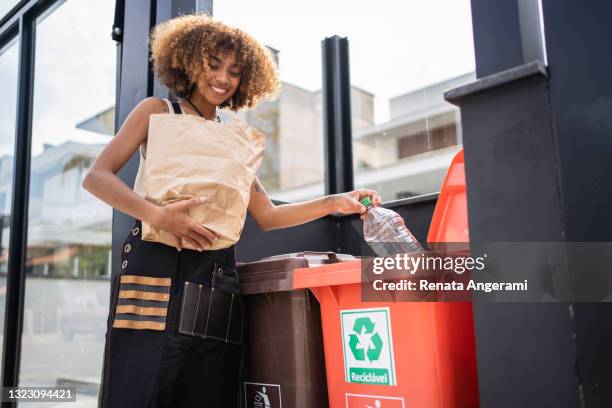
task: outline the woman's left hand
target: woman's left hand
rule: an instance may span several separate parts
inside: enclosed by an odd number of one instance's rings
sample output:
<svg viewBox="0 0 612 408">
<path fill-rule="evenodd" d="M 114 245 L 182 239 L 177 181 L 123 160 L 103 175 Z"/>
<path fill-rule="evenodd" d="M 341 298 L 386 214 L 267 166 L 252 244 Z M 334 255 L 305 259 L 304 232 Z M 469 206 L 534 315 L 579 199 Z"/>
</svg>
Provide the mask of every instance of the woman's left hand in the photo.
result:
<svg viewBox="0 0 612 408">
<path fill-rule="evenodd" d="M 346 214 L 360 213 L 360 218 L 363 219 L 366 211 L 366 207 L 358 201 L 366 197 L 371 197 L 373 207 L 375 207 L 382 203 L 379 196 L 376 191 L 367 189 L 358 189 L 349 192 L 332 195 L 327 197 L 329 199 L 334 201 L 334 212 Z"/>
</svg>

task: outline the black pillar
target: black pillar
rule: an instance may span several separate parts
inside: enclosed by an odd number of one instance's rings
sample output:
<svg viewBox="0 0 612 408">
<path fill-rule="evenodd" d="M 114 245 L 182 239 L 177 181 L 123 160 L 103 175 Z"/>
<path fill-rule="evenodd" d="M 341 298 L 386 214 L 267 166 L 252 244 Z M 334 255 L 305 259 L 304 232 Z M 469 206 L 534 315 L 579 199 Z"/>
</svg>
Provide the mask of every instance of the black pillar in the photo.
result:
<svg viewBox="0 0 612 408">
<path fill-rule="evenodd" d="M 544 51 L 540 34 L 541 30 L 538 0 L 471 0 L 472 20 L 476 58 L 476 70 L 477 78 L 483 77 L 533 61 L 545 61 Z"/>
<path fill-rule="evenodd" d="M 119 97 L 116 103 L 116 122 L 119 126 L 117 131 L 133 108 L 142 100 L 151 95 L 152 91 L 152 74 L 149 68 L 149 59 L 148 38 L 154 17 L 155 8 L 152 0 L 131 0 L 123 2 L 117 2 L 117 7 L 124 7 L 123 18 L 123 26 L 121 30 L 120 59 L 118 72 L 120 88 L 117 93 Z M 120 268 L 122 245 L 133 223 L 132 217 L 117 210 L 113 210 L 112 233 L 112 276 L 116 276 Z M 133 186 L 139 163 L 138 151 L 137 151 L 117 174 L 128 186 Z"/>
<path fill-rule="evenodd" d="M 559 154 L 561 195 L 563 202 L 566 240 L 595 242 L 612 240 L 612 161 L 612 39 L 612 2 L 605 0 L 593 0 L 580 4 L 567 0 L 544 0 L 543 6 L 550 77 L 549 86 Z"/>
<path fill-rule="evenodd" d="M 447 98 L 461 107 L 465 155 L 470 233 L 473 246 L 485 241 L 550 242 L 610 241 L 612 233 L 611 195 L 612 116 L 604 113 L 612 110 L 611 90 L 612 54 L 609 40 L 612 36 L 612 5 L 604 0 L 596 0 L 578 5 L 569 0 L 542 0 L 548 67 L 538 64 L 526 64 L 540 47 L 526 39 L 538 32 L 533 4 L 509 1 L 491 2 L 472 0 L 478 82 L 446 93 Z M 612 341 L 611 311 L 608 303 L 475 303 L 474 308 L 481 406 L 498 408 L 523 406 L 588 407 L 612 406 L 612 355 L 608 346 Z M 566 268 L 574 276 L 588 281 L 594 272 L 580 266 L 571 253 L 561 251 L 548 261 L 552 267 Z M 519 268 L 521 253 L 503 263 L 509 268 Z M 531 7 L 532 14 L 520 10 L 521 4 Z"/>
<path fill-rule="evenodd" d="M 349 61 L 348 39 L 334 36 L 322 40 L 322 64 L 323 78 L 322 85 L 325 163 L 325 194 L 333 194 L 353 190 L 352 145 L 352 132 Z"/>
<path fill-rule="evenodd" d="M 541 63 L 532 63 L 483 78 L 477 82 L 446 93 L 446 98 L 461 107 L 463 143 L 465 153 L 468 208 L 471 247 L 477 253 L 482 253 L 481 245 L 492 242 L 561 242 L 563 238 L 560 199 L 558 192 L 558 169 L 547 82 L 546 68 Z M 574 372 L 575 352 L 571 314 L 567 304 L 551 303 L 492 303 L 476 302 L 473 307 L 477 354 L 480 400 L 482 408 L 539 407 L 579 408 L 578 382 Z M 535 249 L 531 259 L 514 251 L 496 255 L 497 273 L 502 276 L 526 275 L 533 279 L 533 259 L 545 259 L 552 268 L 563 266 L 563 253 L 553 259 L 544 256 Z M 537 279 L 529 284 L 538 285 Z"/>
<path fill-rule="evenodd" d="M 213 0 L 158 0 L 156 4 L 155 21 L 155 25 L 180 15 L 184 15 L 198 13 L 205 13 L 212 16 L 213 12 Z M 154 79 L 154 84 L 153 95 L 163 98 L 167 98 L 174 99 L 174 97 L 168 89 L 156 79 Z"/>
<path fill-rule="evenodd" d="M 3 352 L 2 359 L 2 387 L 18 386 L 20 366 L 21 344 L 21 337 L 23 325 L 23 308 L 25 296 L 25 270 L 27 246 L 28 209 L 29 195 L 31 150 L 32 106 L 33 94 L 35 30 L 34 26 L 35 16 L 28 13 L 19 17 L 19 60 L 17 98 L 17 119 L 14 144 L 15 148 L 15 158 L 13 162 L 13 176 L 8 265 L 6 291 Z M 14 403 L 2 402 L 3 407 L 14 406 Z"/>
<path fill-rule="evenodd" d="M 612 41 L 612 2 L 605 0 L 590 0 L 579 4 L 569 0 L 543 0 L 543 10 L 547 52 L 550 68 L 550 96 L 559 157 L 560 190 L 565 239 L 571 242 L 612 242 Z M 581 383 L 585 408 L 612 406 L 612 303 L 576 303 L 575 310 L 577 361 L 577 373 Z M 581 263 L 570 258 L 570 267 L 580 272 L 580 279 L 589 279 L 590 271 L 581 269 Z"/>
</svg>

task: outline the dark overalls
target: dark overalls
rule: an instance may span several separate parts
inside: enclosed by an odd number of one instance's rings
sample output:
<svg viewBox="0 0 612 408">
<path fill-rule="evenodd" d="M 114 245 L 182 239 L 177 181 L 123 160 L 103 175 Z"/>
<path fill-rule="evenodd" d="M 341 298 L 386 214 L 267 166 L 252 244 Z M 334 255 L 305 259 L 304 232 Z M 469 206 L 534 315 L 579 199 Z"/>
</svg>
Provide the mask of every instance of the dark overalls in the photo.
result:
<svg viewBox="0 0 612 408">
<path fill-rule="evenodd" d="M 137 220 L 123 245 L 120 273 L 113 278 L 111 286 L 111 302 L 108 316 L 102 379 L 99 397 L 99 407 L 108 408 L 170 407 L 227 408 L 238 408 L 240 403 L 240 375 L 242 355 L 243 320 L 243 306 L 236 272 L 235 247 L 209 251 L 181 250 L 156 242 L 142 241 L 141 236 L 141 221 Z"/>
<path fill-rule="evenodd" d="M 141 240 L 141 221 L 136 221 L 123 247 L 121 271 L 113 280 L 104 359 L 102 382 L 98 406 L 111 408 L 166 407 L 234 408 L 239 406 L 242 328 L 242 304 L 237 293 L 237 276 L 235 270 L 235 246 L 224 249 L 202 252 L 186 249 L 179 252 L 173 247 L 158 243 Z"/>
</svg>

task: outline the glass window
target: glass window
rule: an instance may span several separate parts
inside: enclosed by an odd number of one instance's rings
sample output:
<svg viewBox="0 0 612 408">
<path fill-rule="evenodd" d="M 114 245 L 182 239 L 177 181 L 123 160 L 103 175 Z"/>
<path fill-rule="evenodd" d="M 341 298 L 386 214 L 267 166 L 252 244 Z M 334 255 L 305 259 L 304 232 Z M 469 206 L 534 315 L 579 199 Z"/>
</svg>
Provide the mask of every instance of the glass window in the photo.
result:
<svg viewBox="0 0 612 408">
<path fill-rule="evenodd" d="M 0 2 L 0 19 L 12 9 L 20 0 L 3 0 L 1 1 Z"/>
<path fill-rule="evenodd" d="M 0 81 L 3 85 L 3 96 L 0 101 L 0 233 L 0 337 L 3 337 L 7 273 L 10 229 L 9 225 L 11 212 L 13 177 L 12 169 L 15 150 L 16 111 L 18 70 L 18 39 L 16 38 L 0 50 Z M 0 360 L 0 369 L 2 363 Z"/>
<path fill-rule="evenodd" d="M 356 187 L 365 187 L 377 190 L 385 201 L 438 192 L 451 159 L 462 146 L 459 109 L 443 100 L 444 91 L 474 80 L 474 56 L 470 4 L 468 0 L 445 0 L 396 2 L 391 0 L 382 0 L 373 10 L 349 12 L 343 20 L 340 34 L 349 38 L 350 46 L 351 80 L 357 90 L 352 92 L 352 114 L 360 119 L 353 128 L 353 150 Z M 369 21 L 369 30 L 363 29 Z"/>
<path fill-rule="evenodd" d="M 114 2 L 103 0 L 62 2 L 37 19 L 34 85 L 31 172 L 27 238 L 25 308 L 20 379 L 20 386 L 55 385 L 60 381 L 77 386 L 79 406 L 95 406 L 100 378 L 109 299 L 112 208 L 81 188 L 82 179 L 95 159 L 114 134 L 116 46 L 108 34 L 113 20 Z"/>
<path fill-rule="evenodd" d="M 355 186 L 377 189 L 385 201 L 439 191 L 444 175 L 452 157 L 460 149 L 461 139 L 458 110 L 443 100 L 443 91 L 473 80 L 475 66 L 469 0 L 396 1 L 382 0 L 373 5 L 369 2 L 348 0 L 296 2 L 273 0 L 263 3 L 244 0 L 222 0 L 214 3 L 214 15 L 221 20 L 244 29 L 265 43 L 278 49 L 283 89 L 278 110 L 279 126 L 273 138 L 276 144 L 266 152 L 269 161 L 281 163 L 275 170 L 282 181 L 275 193 L 296 202 L 323 193 L 323 152 L 320 91 L 321 85 L 321 41 L 326 37 L 338 35 L 349 39 Z M 315 101 L 304 97 L 304 89 L 318 95 Z"/>
<path fill-rule="evenodd" d="M 214 3 L 214 17 L 228 24 L 241 28 L 270 48 L 277 58 L 282 84 L 281 96 L 275 101 L 263 103 L 254 110 L 241 112 L 239 116 L 268 135 L 263 163 L 258 173 L 258 177 L 272 198 L 289 202 L 304 198 L 322 196 L 324 189 L 323 182 L 324 170 L 321 84 L 322 80 L 320 43 L 323 37 L 312 22 L 306 20 L 295 2 L 272 1 L 263 3 L 243 0 L 222 0 Z"/>
</svg>

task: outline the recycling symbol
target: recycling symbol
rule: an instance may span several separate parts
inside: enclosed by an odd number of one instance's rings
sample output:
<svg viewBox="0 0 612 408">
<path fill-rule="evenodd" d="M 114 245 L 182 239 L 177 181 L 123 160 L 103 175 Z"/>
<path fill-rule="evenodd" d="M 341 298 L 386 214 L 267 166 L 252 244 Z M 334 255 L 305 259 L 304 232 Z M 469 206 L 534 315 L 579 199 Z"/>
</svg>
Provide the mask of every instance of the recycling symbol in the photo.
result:
<svg viewBox="0 0 612 408">
<path fill-rule="evenodd" d="M 371 362 L 378 360 L 381 354 L 383 343 L 382 339 L 378 333 L 374 331 L 375 324 L 367 317 L 356 318 L 353 329 L 353 333 L 349 333 L 349 347 L 356 360 L 363 361 L 366 359 Z"/>
</svg>

